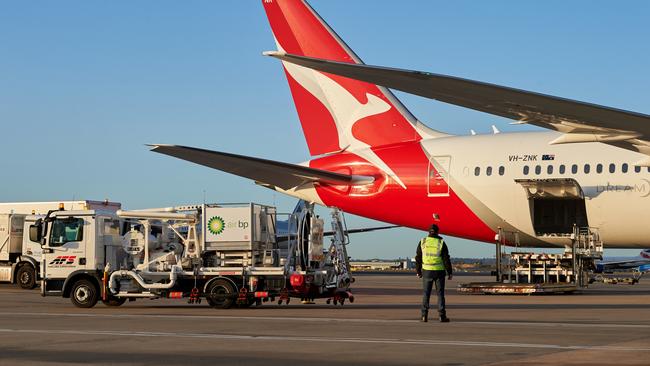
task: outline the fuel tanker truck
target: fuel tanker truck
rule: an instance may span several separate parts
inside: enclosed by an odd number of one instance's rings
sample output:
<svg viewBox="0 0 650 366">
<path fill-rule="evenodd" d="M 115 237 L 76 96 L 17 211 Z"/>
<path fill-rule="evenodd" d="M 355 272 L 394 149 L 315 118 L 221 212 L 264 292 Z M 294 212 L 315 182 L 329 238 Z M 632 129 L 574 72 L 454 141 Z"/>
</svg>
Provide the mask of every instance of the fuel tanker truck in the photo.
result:
<svg viewBox="0 0 650 366">
<path fill-rule="evenodd" d="M 269 301 L 287 304 L 293 297 L 308 303 L 320 297 L 339 305 L 355 300 L 350 291 L 351 277 L 346 247 L 349 241 L 342 212 L 332 208 L 328 219 L 331 230 L 325 231 L 325 220 L 316 215 L 312 204 L 302 201 L 291 214 L 279 214 L 274 207 L 254 203 L 238 204 L 205 204 L 132 211 L 105 209 L 97 206 L 91 209 L 50 211 L 46 216 L 28 216 L 29 241 L 40 243 L 42 249 L 41 272 L 41 292 L 43 296 L 64 296 L 76 306 L 88 309 L 100 301 L 109 306 L 120 306 L 127 300 L 174 298 L 197 304 L 205 301 L 214 308 L 245 307 Z"/>
</svg>

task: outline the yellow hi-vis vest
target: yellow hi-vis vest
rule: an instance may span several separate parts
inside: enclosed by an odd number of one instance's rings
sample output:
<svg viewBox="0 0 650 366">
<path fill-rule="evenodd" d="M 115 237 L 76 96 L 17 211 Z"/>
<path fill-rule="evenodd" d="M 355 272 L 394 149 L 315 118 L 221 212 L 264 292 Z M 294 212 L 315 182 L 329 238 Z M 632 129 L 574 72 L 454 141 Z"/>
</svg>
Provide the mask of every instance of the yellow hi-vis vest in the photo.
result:
<svg viewBox="0 0 650 366">
<path fill-rule="evenodd" d="M 422 269 L 431 271 L 438 270 L 445 270 L 444 264 L 442 259 L 441 254 L 443 243 L 442 239 L 430 237 L 426 237 L 421 240 L 420 243 L 422 254 Z"/>
</svg>

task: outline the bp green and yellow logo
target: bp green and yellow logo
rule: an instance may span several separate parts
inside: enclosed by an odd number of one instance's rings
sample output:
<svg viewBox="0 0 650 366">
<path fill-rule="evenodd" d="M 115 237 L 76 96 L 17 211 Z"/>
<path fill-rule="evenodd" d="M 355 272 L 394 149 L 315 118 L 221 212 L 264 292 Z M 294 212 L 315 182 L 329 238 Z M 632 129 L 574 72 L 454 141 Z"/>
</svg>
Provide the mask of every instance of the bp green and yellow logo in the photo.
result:
<svg viewBox="0 0 650 366">
<path fill-rule="evenodd" d="M 210 233 L 214 235 L 218 235 L 222 233 L 225 227 L 225 223 L 223 219 L 219 216 L 215 216 L 211 218 L 210 218 L 207 224 L 207 227 Z"/>
</svg>

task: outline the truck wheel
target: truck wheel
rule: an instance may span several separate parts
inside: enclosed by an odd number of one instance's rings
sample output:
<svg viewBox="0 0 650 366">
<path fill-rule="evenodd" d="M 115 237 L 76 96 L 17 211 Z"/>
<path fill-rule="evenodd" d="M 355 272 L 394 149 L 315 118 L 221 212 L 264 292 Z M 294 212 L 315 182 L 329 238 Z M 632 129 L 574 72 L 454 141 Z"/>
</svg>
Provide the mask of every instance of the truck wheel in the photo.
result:
<svg viewBox="0 0 650 366">
<path fill-rule="evenodd" d="M 211 282 L 206 291 L 206 296 L 208 303 L 211 307 L 225 309 L 232 307 L 235 301 L 235 296 L 236 290 L 230 281 L 223 279 L 218 279 L 212 282 Z"/>
<path fill-rule="evenodd" d="M 253 299 L 249 299 L 244 303 L 238 303 L 237 306 L 239 308 L 249 308 L 254 304 L 257 302 Z"/>
<path fill-rule="evenodd" d="M 33 266 L 28 264 L 25 264 L 18 269 L 17 276 L 17 281 L 20 287 L 24 289 L 32 289 L 36 287 L 36 274 L 35 270 Z"/>
<path fill-rule="evenodd" d="M 96 305 L 99 297 L 98 290 L 94 283 L 86 279 L 82 279 L 77 281 L 73 286 L 71 292 L 71 300 L 74 305 L 81 308 L 90 308 Z"/>
<path fill-rule="evenodd" d="M 121 297 L 123 298 L 111 297 L 108 300 L 104 301 L 102 299 L 102 301 L 106 306 L 113 307 L 117 307 L 122 305 L 126 302 L 127 298 Z"/>
</svg>

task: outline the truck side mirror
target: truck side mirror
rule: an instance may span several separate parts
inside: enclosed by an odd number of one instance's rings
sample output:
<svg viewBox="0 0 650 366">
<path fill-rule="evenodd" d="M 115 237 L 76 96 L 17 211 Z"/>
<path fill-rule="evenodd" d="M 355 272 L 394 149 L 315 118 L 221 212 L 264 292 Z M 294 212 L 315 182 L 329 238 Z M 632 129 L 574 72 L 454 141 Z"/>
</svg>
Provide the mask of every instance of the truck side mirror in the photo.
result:
<svg viewBox="0 0 650 366">
<path fill-rule="evenodd" d="M 41 232 L 41 226 L 39 225 L 30 225 L 29 228 L 29 240 L 33 242 L 40 242 L 42 237 Z"/>
</svg>

